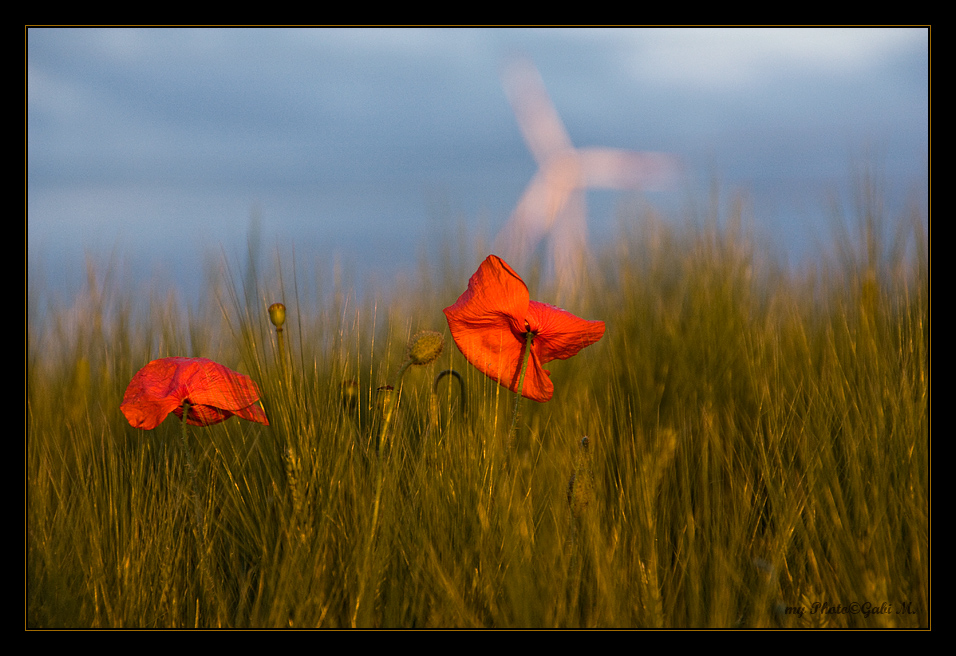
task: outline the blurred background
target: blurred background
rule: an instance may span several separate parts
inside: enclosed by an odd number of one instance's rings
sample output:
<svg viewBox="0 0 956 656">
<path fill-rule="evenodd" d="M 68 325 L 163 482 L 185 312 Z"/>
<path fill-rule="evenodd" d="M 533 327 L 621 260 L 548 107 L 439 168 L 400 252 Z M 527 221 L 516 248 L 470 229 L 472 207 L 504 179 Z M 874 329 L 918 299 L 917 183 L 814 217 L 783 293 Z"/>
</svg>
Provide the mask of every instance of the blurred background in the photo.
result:
<svg viewBox="0 0 956 656">
<path fill-rule="evenodd" d="M 336 264 L 358 272 L 358 283 L 382 285 L 416 268 L 421 253 L 458 234 L 459 224 L 493 238 L 503 227 L 539 167 L 526 145 L 502 84 L 502 68 L 517 54 L 532 60 L 574 145 L 672 153 L 681 163 L 681 177 L 671 189 L 644 193 L 639 201 L 678 215 L 689 204 L 705 202 L 715 185 L 724 199 L 739 191 L 749 195 L 757 233 L 783 262 L 800 265 L 824 248 L 831 235 L 832 199 L 852 200 L 852 168 L 870 161 L 880 172 L 888 214 L 899 213 L 914 198 L 927 207 L 929 155 L 929 30 L 925 28 L 850 29 L 662 28 L 563 29 L 471 28 L 377 29 L 31 28 L 26 30 L 27 276 L 67 295 L 84 283 L 84 260 L 120 261 L 131 284 L 197 293 L 210 257 L 244 258 L 250 236 L 266 256 L 295 254 L 297 265 L 331 272 Z M 588 191 L 588 228 L 593 246 L 610 243 L 634 192 Z"/>
</svg>

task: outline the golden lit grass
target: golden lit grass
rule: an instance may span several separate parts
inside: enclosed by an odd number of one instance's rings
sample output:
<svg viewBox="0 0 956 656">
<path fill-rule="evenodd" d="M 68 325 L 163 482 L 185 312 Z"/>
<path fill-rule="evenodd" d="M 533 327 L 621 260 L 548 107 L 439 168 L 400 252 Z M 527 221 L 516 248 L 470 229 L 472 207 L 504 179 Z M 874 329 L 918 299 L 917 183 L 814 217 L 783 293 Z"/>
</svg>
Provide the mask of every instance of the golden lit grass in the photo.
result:
<svg viewBox="0 0 956 656">
<path fill-rule="evenodd" d="M 71 310 L 53 309 L 28 321 L 26 437 L 26 622 L 29 627 L 928 627 L 929 282 L 922 219 L 908 236 L 917 248 L 909 257 L 879 236 L 885 219 L 863 211 L 860 227 L 839 258 L 810 275 L 784 274 L 765 264 L 736 223 L 671 227 L 650 218 L 603 254 L 567 309 L 607 323 L 606 337 L 571 360 L 551 363 L 556 395 L 548 404 L 523 403 L 514 452 L 506 445 L 512 397 L 468 365 L 453 346 L 441 310 L 455 301 L 484 252 L 448 259 L 440 280 L 427 278 L 391 303 L 357 302 L 338 288 L 324 301 L 300 298 L 295 278 L 212 276 L 201 309 L 185 309 L 173 298 L 140 304 L 109 273 L 91 265 L 88 288 Z M 206 356 L 253 377 L 261 386 L 270 427 L 235 420 L 191 432 L 208 530 L 206 545 L 198 545 L 191 529 L 190 490 L 174 418 L 149 433 L 132 429 L 118 410 L 131 375 L 149 360 L 167 355 Z M 421 330 L 442 331 L 447 345 L 437 362 L 404 372 L 399 409 L 380 457 L 375 457 L 376 388 L 394 380 L 410 336 Z M 589 438 L 593 486 L 587 505 L 568 506 L 567 488 L 584 435 Z M 438 385 L 439 417 L 430 429 L 431 385 L 440 370 L 460 371 L 467 392 L 464 405 L 452 376 Z M 266 308 L 277 300 L 286 304 L 284 368 Z M 199 576 L 201 558 L 212 565 L 210 582 Z M 548 298 L 528 271 L 534 298 Z M 889 613 L 862 612 L 883 603 Z"/>
</svg>

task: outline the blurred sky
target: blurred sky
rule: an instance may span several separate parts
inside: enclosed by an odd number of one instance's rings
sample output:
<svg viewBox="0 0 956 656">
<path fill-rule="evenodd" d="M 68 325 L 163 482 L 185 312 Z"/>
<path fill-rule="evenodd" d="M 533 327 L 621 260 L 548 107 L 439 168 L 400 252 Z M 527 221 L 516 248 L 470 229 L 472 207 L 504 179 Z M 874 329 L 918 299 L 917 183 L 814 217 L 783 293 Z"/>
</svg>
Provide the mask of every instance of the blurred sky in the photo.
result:
<svg viewBox="0 0 956 656">
<path fill-rule="evenodd" d="M 927 198 L 929 143 L 929 33 L 926 28 L 824 29 L 542 29 L 433 28 L 417 29 L 166 28 L 134 29 L 29 28 L 27 32 L 27 241 L 29 273 L 56 287 L 82 278 L 84 256 L 123 258 L 133 279 L 189 287 L 201 278 L 208 255 L 242 256 L 253 215 L 257 217 L 264 252 L 294 253 L 298 264 L 330 268 L 335 259 L 386 280 L 398 270 L 415 268 L 421 246 L 432 247 L 434 236 L 455 236 L 458 221 L 493 234 L 503 225 L 536 170 L 502 88 L 500 69 L 508 56 L 523 54 L 534 61 L 575 145 L 671 152 L 681 158 L 687 175 L 674 191 L 647 195 L 648 202 L 675 209 L 693 198 L 706 203 L 708 186 L 717 181 L 725 198 L 738 189 L 750 193 L 757 231 L 771 236 L 786 258 L 801 259 L 828 241 L 827 201 L 835 189 L 847 192 L 852 168 L 869 156 L 883 174 L 891 212 L 913 192 Z M 616 209 L 631 198 L 623 193 L 601 192 L 588 195 L 591 238 L 599 245 L 613 239 Z"/>
</svg>

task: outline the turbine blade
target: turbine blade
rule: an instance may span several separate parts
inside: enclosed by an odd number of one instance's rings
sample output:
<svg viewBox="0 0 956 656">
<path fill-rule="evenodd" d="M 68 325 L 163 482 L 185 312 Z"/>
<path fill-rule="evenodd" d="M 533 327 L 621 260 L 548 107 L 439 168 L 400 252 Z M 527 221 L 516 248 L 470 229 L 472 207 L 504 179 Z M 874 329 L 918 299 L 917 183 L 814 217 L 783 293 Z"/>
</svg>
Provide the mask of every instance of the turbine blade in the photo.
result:
<svg viewBox="0 0 956 656">
<path fill-rule="evenodd" d="M 527 59 L 522 58 L 511 61 L 504 69 L 503 78 L 505 90 L 523 136 L 531 153 L 539 164 L 545 164 L 554 154 L 574 148 L 571 140 L 547 92 L 537 68 Z"/>
</svg>

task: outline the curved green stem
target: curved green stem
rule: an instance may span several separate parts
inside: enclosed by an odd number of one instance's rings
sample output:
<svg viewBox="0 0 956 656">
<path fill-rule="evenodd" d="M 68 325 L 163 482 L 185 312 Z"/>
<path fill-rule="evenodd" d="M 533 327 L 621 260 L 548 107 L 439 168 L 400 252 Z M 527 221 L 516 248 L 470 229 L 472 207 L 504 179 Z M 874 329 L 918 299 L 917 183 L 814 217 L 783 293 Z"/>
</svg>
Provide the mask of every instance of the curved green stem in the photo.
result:
<svg viewBox="0 0 956 656">
<path fill-rule="evenodd" d="M 447 369 L 438 374 L 434 380 L 432 394 L 437 396 L 438 390 L 438 384 L 445 376 L 453 376 L 458 381 L 459 389 L 461 411 L 463 415 L 466 410 L 466 401 L 464 383 L 461 374 L 455 370 L 451 369 Z"/>
<path fill-rule="evenodd" d="M 460 404 L 461 412 L 464 416 L 465 410 L 465 401 L 464 384 L 461 375 L 456 371 L 452 369 L 447 369 L 438 374 L 434 381 L 430 395 L 429 428 L 429 433 L 437 433 L 438 429 L 439 415 L 438 384 L 443 377 L 450 375 L 457 379 L 460 391 Z"/>
</svg>

